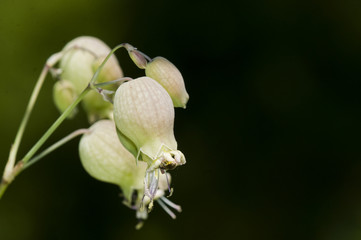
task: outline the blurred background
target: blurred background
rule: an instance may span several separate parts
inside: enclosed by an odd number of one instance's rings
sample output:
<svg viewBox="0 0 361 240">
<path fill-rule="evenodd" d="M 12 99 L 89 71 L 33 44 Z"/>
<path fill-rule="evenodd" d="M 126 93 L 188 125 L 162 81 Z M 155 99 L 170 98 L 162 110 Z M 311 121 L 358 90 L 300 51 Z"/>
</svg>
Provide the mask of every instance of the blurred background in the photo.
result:
<svg viewBox="0 0 361 240">
<path fill-rule="evenodd" d="M 92 179 L 81 166 L 77 151 L 78 139 L 72 141 L 17 177 L 0 202 L 0 240 L 91 239 L 228 239 L 264 240 L 283 239 L 351 240 L 361 239 L 361 4 L 359 0 L 329 0 L 301 1 L 277 0 L 201 1 L 67 0 L 0 0 L 0 67 L 1 73 L 0 106 L 1 111 L 0 166 L 2 170 L 34 85 L 47 58 L 75 37 L 86 35 L 98 37 L 112 47 L 123 42 L 129 42 L 151 57 L 162 56 L 173 62 L 182 72 L 190 98 L 186 110 L 176 109 L 175 132 L 180 149 L 186 156 L 188 163 L 172 172 L 174 192 L 171 200 L 183 206 L 183 211 L 174 221 L 157 205 L 141 231 L 135 231 L 135 213 L 121 204 L 118 187 Z M 42 90 L 25 134 L 18 156 L 22 157 L 59 115 L 52 101 L 53 78 L 48 77 Z M 45 145 L 47 146 L 76 129 L 89 126 L 82 111 L 74 120 L 66 120 Z M 124 50 L 119 50 L 116 54 L 126 76 L 137 77 L 145 74 L 132 64 Z"/>
</svg>

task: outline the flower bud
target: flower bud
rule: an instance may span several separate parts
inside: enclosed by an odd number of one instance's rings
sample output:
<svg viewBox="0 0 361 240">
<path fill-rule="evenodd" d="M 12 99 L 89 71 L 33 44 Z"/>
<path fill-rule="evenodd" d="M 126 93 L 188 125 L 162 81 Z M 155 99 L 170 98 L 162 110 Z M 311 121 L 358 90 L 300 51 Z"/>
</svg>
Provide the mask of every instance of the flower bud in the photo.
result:
<svg viewBox="0 0 361 240">
<path fill-rule="evenodd" d="M 77 95 L 76 95 L 74 87 L 69 81 L 65 80 L 60 80 L 55 83 L 53 89 L 53 97 L 56 107 L 62 112 L 64 112 L 69 105 L 76 99 Z M 69 114 L 68 118 L 72 118 L 77 112 L 77 109 L 74 109 L 70 115 Z"/>
<path fill-rule="evenodd" d="M 129 51 L 129 55 L 134 63 L 136 64 L 138 68 L 143 69 L 145 69 L 146 68 L 147 62 L 145 58 L 140 52 L 136 50 L 131 50 L 133 51 Z"/>
<path fill-rule="evenodd" d="M 166 90 L 172 99 L 174 107 L 179 107 L 186 108 L 186 103 L 188 102 L 189 96 L 186 90 L 183 78 L 180 72 L 171 62 L 166 59 L 162 57 L 155 57 L 152 61 L 148 63 L 145 69 L 146 76 L 152 78 L 162 85 Z"/>
<path fill-rule="evenodd" d="M 60 61 L 59 67 L 60 65 L 61 73 L 60 78 L 68 80 L 74 87 L 75 93 L 78 95 L 86 88 L 97 69 L 111 50 L 106 44 L 97 38 L 83 36 L 85 37 L 78 37 L 67 44 L 63 49 L 64 55 Z M 89 93 L 82 102 L 84 108 L 87 113 L 89 121 L 93 122 L 99 119 L 105 118 L 109 118 L 113 109 L 112 104 L 103 100 L 102 96 L 96 93 Z M 111 56 L 100 73 L 96 83 L 105 82 L 118 79 L 124 76 L 115 56 Z M 117 86 L 113 86 L 108 90 L 115 90 Z"/>
<path fill-rule="evenodd" d="M 123 45 L 126 50 L 127 50 L 129 55 L 132 60 L 136 65 L 137 67 L 141 69 L 145 69 L 147 64 L 147 61 L 144 55 L 140 52 L 134 47 L 131 45 L 127 43 L 126 43 Z"/>
<path fill-rule="evenodd" d="M 169 95 L 161 85 L 149 77 L 142 77 L 122 84 L 118 89 L 114 97 L 114 118 L 117 128 L 120 133 L 120 141 L 124 142 L 124 146 L 132 146 L 130 150 L 136 158 L 144 161 L 148 163 L 147 173 L 145 179 L 145 193 L 151 200 L 155 195 L 154 188 L 158 186 L 159 176 L 158 170 L 167 171 L 185 163 L 185 157 L 177 148 L 177 143 L 175 139 L 173 131 L 174 117 L 174 110 L 172 101 Z M 135 156 L 134 152 L 138 153 Z"/>
</svg>

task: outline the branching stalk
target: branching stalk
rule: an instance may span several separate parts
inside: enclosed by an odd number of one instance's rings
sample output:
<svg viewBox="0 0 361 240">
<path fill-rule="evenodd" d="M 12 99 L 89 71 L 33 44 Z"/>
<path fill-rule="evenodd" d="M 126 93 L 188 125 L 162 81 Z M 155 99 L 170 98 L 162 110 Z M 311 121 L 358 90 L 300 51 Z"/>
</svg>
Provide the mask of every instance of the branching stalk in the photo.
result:
<svg viewBox="0 0 361 240">
<path fill-rule="evenodd" d="M 68 116 L 89 91 L 91 90 L 89 86 L 88 87 L 83 90 L 83 91 L 71 105 L 66 109 L 52 125 L 44 134 L 38 141 L 30 150 L 24 157 L 22 160 L 25 165 L 33 156 L 37 151 L 51 135 L 59 126 Z"/>
<path fill-rule="evenodd" d="M 68 108 L 61 115 L 44 134 L 38 141 L 29 151 L 22 160 L 18 162 L 6 178 L 3 177 L 3 178 L 0 184 L 0 200 L 8 186 L 14 179 L 24 168 L 29 161 L 33 156 L 45 142 L 66 118 L 72 111 L 77 105 L 91 89 L 89 85 Z M 51 152 L 47 151 L 46 154 L 50 153 Z M 54 150 L 56 148 L 54 148 L 50 150 Z"/>
<path fill-rule="evenodd" d="M 17 133 L 13 144 L 10 150 L 9 158 L 5 167 L 3 178 L 6 182 L 10 180 L 8 179 L 12 172 L 15 164 L 17 154 L 22 138 L 24 132 L 30 116 L 42 86 L 48 73 L 50 68 L 52 67 L 58 62 L 62 55 L 62 53 L 56 53 L 51 56 L 47 61 L 43 68 L 41 73 L 34 88 L 29 101 L 22 120 Z"/>
<path fill-rule="evenodd" d="M 76 137 L 85 133 L 89 132 L 89 130 L 87 129 L 79 129 L 71 133 L 67 136 L 63 138 L 49 147 L 45 150 L 30 160 L 24 165 L 22 170 L 24 170 L 40 160 L 41 159 L 50 153 Z"/>
</svg>

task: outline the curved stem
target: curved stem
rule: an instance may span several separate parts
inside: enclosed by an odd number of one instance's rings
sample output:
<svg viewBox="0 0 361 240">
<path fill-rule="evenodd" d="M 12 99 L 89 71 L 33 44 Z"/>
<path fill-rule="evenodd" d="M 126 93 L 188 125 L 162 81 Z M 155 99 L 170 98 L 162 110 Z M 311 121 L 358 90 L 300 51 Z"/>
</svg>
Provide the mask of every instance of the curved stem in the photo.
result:
<svg viewBox="0 0 361 240">
<path fill-rule="evenodd" d="M 22 170 L 24 170 L 40 160 L 41 159 L 50 153 L 63 145 L 76 137 L 85 133 L 89 132 L 89 130 L 87 129 L 79 129 L 71 133 L 57 142 L 52 145 L 42 152 L 33 158 L 28 161 L 23 167 Z"/>
<path fill-rule="evenodd" d="M 133 78 L 127 77 L 124 77 L 114 80 L 101 83 L 94 84 L 93 86 L 96 87 L 101 87 L 108 86 L 114 84 L 121 84 L 125 82 L 133 80 Z"/>
<path fill-rule="evenodd" d="M 16 157 L 23 134 L 30 116 L 34 106 L 36 100 L 42 86 L 47 74 L 49 69 L 48 65 L 45 65 L 35 86 L 31 96 L 24 115 L 19 128 L 13 144 L 10 151 L 9 158 L 7 164 L 5 168 L 4 177 L 7 177 L 12 170 L 15 164 Z"/>
<path fill-rule="evenodd" d="M 10 154 L 10 159 L 15 162 L 17 152 L 24 132 L 26 126 L 29 118 L 34 106 L 36 100 L 42 86 L 47 74 L 49 69 L 49 65 L 45 65 L 38 80 L 34 89 L 27 107 L 23 118 L 17 133 L 12 150 Z"/>
<path fill-rule="evenodd" d="M 48 73 L 50 68 L 58 62 L 62 55 L 61 51 L 60 53 L 56 53 L 49 57 L 46 62 L 34 88 L 29 101 L 24 115 L 20 125 L 13 144 L 10 150 L 9 157 L 8 161 L 5 167 L 4 174 L 3 178 L 6 180 L 11 173 L 15 165 L 16 157 L 22 138 L 24 132 L 28 122 L 30 116 L 42 86 Z"/>
</svg>

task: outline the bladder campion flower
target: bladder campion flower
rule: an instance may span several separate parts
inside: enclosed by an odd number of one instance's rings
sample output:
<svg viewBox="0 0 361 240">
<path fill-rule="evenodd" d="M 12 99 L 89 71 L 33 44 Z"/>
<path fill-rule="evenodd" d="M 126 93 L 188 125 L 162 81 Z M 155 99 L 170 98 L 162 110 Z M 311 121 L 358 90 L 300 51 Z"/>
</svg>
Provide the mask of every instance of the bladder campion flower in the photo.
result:
<svg viewBox="0 0 361 240">
<path fill-rule="evenodd" d="M 143 220 L 147 218 L 147 211 L 142 206 L 146 206 L 153 203 L 149 197 L 144 196 L 144 188 L 143 181 L 147 166 L 145 162 L 140 162 L 136 165 L 134 156 L 126 150 L 124 146 L 119 141 L 116 132 L 115 123 L 111 120 L 100 120 L 92 125 L 89 129 L 89 132 L 84 134 L 79 144 L 79 152 L 81 161 L 84 168 L 90 175 L 98 180 L 118 185 L 122 191 L 124 199 L 123 203 L 127 206 L 137 211 L 137 218 Z M 167 172 L 168 175 L 162 174 L 158 186 L 154 189 L 155 193 L 154 199 L 158 201 L 161 206 L 173 217 L 175 216 L 164 203 L 174 208 L 179 211 L 181 210 L 179 206 L 174 204 L 164 197 L 164 191 L 168 188 L 170 176 Z"/>
<path fill-rule="evenodd" d="M 159 169 L 163 173 L 168 170 L 171 170 L 186 163 L 183 153 L 177 150 L 177 143 L 175 139 L 173 131 L 174 119 L 174 109 L 172 101 L 169 95 L 163 87 L 154 80 L 148 77 L 141 77 L 123 84 L 118 89 L 114 97 L 114 120 L 117 126 L 119 139 L 128 150 L 138 159 L 147 162 L 148 166 L 145 178 L 145 195 L 152 200 L 155 195 L 154 189 L 156 189 L 160 176 Z"/>
</svg>

